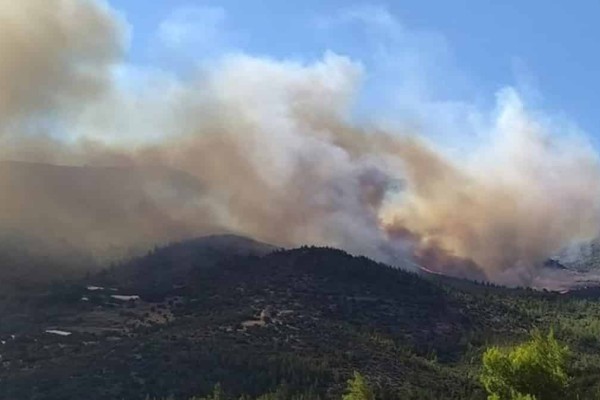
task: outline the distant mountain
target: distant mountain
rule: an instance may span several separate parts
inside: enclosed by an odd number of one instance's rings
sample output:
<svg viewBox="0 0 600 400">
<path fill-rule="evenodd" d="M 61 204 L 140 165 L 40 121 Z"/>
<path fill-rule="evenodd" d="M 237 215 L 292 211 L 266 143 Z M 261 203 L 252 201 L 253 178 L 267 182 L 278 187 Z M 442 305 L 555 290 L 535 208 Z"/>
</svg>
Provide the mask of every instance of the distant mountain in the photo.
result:
<svg viewBox="0 0 600 400">
<path fill-rule="evenodd" d="M 0 165 L 0 289 L 43 282 L 69 275 L 94 271 L 101 262 L 132 256 L 146 250 L 151 246 L 198 235 L 204 231 L 197 229 L 199 223 L 211 226 L 208 218 L 198 214 L 190 204 L 202 194 L 202 187 L 196 179 L 185 173 L 167 168 L 146 166 L 134 167 L 65 166 L 35 163 L 3 161 Z"/>
<path fill-rule="evenodd" d="M 100 274 L 96 281 L 103 285 L 115 285 L 152 298 L 159 296 L 163 298 L 177 288 L 181 289 L 186 287 L 189 283 L 190 275 L 193 271 L 209 269 L 214 267 L 233 258 L 253 256 L 263 256 L 277 250 L 277 247 L 237 235 L 214 235 L 183 241 L 149 251 L 146 255 L 135 258 L 127 263 L 118 265 Z"/>
<path fill-rule="evenodd" d="M 550 258 L 543 263 L 543 267 L 556 270 L 564 270 L 569 268 L 567 267 L 558 260 L 554 259 L 555 258 Z"/>
<path fill-rule="evenodd" d="M 557 255 L 557 259 L 568 268 L 576 271 L 585 272 L 600 271 L 600 239 L 595 239 L 591 241 L 578 244 L 575 244 L 564 250 Z"/>
<path fill-rule="evenodd" d="M 18 162 L 0 162 L 0 228 L 22 233 L 21 234 L 66 241 L 75 246 L 106 254 L 113 246 L 115 253 L 143 243 L 156 243 L 187 237 L 194 231 L 186 231 L 186 222 L 174 220 L 166 209 L 185 209 L 186 201 L 202 192 L 199 181 L 185 173 L 166 168 L 149 166 L 133 167 L 66 166 Z"/>
<path fill-rule="evenodd" d="M 35 236 L 13 231 L 0 231 L 0 292 L 5 294 L 14 292 L 27 291 L 37 287 L 42 287 L 53 281 L 83 277 L 87 273 L 98 272 L 102 266 L 91 253 L 71 245 L 67 241 L 61 240 L 51 241 Z"/>
<path fill-rule="evenodd" d="M 375 385 L 378 399 L 486 399 L 477 379 L 482 349 L 492 344 L 505 344 L 524 339 L 531 328 L 554 329 L 558 338 L 570 346 L 578 360 L 585 360 L 574 368 L 572 390 L 587 399 L 600 388 L 598 377 L 600 361 L 600 340 L 591 328 L 600 317 L 600 303 L 580 300 L 569 295 L 514 289 L 406 272 L 334 249 L 305 247 L 286 251 L 237 236 L 216 236 L 168 245 L 75 284 L 56 285 L 43 292 L 0 302 L 0 357 L 0 399 L 89 399 L 96 400 L 161 398 L 173 395 L 177 399 L 208 393 L 217 381 L 233 396 L 262 394 L 283 385 L 289 393 L 307 393 L 304 398 L 319 399 L 337 398 L 354 370 L 361 372 Z"/>
</svg>

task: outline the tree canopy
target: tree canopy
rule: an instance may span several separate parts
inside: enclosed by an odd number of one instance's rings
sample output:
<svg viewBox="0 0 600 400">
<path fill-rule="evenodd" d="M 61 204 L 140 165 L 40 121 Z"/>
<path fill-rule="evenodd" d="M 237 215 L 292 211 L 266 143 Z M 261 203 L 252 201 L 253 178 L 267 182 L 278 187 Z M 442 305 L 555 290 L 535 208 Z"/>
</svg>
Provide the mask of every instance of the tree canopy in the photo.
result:
<svg viewBox="0 0 600 400">
<path fill-rule="evenodd" d="M 569 378 L 566 372 L 566 365 L 569 354 L 568 348 L 562 345 L 556 340 L 552 331 L 545 336 L 536 330 L 529 341 L 520 345 L 510 348 L 491 347 L 483 354 L 483 367 L 480 378 L 481 382 L 487 391 L 489 400 L 563 400 L 567 398 L 567 390 L 569 382 Z"/>
</svg>

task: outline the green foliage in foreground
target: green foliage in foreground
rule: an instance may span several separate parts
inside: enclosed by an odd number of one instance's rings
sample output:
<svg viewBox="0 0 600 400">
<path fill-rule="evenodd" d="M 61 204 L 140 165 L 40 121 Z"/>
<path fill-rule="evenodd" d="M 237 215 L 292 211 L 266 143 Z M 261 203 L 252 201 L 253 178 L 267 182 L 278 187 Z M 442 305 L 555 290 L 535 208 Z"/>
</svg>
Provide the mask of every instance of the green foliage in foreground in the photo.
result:
<svg viewBox="0 0 600 400">
<path fill-rule="evenodd" d="M 515 347 L 504 349 L 497 347 L 491 347 L 483 354 L 483 368 L 480 378 L 481 382 L 489 394 L 488 400 L 563 400 L 569 397 L 567 391 L 569 378 L 566 372 L 566 365 L 569 354 L 568 348 L 562 345 L 556 340 L 552 331 L 547 335 L 542 335 L 538 330 L 532 334 L 531 340 Z"/>
<path fill-rule="evenodd" d="M 503 348 L 495 346 L 487 349 L 483 355 L 483 365 L 480 377 L 480 381 L 488 393 L 488 400 L 564 400 L 570 398 L 567 390 L 570 379 L 566 371 L 566 366 L 570 353 L 569 348 L 560 344 L 555 338 L 552 330 L 546 336 L 534 330 L 529 341 L 513 347 Z M 340 400 L 376 400 L 375 394 L 364 376 L 355 371 L 352 379 L 348 380 L 345 392 Z M 292 395 L 284 384 L 275 392 L 260 396 L 255 400 L 301 400 L 314 398 L 309 393 L 302 395 Z M 188 400 L 224 400 L 228 399 L 220 384 L 216 384 L 211 395 L 204 397 L 194 397 Z M 251 400 L 251 396 L 241 396 L 239 400 Z"/>
</svg>

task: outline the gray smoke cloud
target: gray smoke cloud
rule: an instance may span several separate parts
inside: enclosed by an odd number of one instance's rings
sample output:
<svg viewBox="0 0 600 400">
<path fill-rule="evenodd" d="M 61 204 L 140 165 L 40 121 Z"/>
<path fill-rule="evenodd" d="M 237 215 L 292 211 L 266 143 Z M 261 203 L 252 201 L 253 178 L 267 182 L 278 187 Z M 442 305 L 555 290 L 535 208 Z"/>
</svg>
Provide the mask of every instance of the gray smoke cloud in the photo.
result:
<svg viewBox="0 0 600 400">
<path fill-rule="evenodd" d="M 535 277 L 537 265 L 572 241 L 595 237 L 600 219 L 598 156 L 582 138 L 553 134 L 554 125 L 531 115 L 513 90 L 505 90 L 499 97 L 497 116 L 490 137 L 466 155 L 453 156 L 417 135 L 353 122 L 352 109 L 360 87 L 364 67 L 346 57 L 327 52 L 319 62 L 307 64 L 266 59 L 240 54 L 226 56 L 211 68 L 199 70 L 194 78 L 180 79 L 161 72 L 148 72 L 133 85 L 123 85 L 125 25 L 105 4 L 83 0 L 0 0 L 0 86 L 6 88 L 0 95 L 0 158 L 13 161 L 0 164 L 0 224 L 4 230 L 19 232 L 88 251 L 101 258 L 117 256 L 152 245 L 208 233 L 233 232 L 283 246 L 313 244 L 334 246 L 411 269 L 415 262 L 436 271 L 508 283 L 526 283 Z"/>
</svg>

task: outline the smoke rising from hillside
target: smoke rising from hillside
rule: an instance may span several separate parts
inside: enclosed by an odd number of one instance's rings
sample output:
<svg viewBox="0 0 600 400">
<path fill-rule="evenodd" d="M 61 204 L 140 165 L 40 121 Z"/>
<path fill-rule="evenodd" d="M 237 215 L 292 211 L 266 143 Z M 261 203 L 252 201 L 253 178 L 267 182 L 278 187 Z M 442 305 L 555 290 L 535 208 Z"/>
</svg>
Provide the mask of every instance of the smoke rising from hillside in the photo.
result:
<svg viewBox="0 0 600 400">
<path fill-rule="evenodd" d="M 352 121 L 352 108 L 359 91 L 364 67 L 346 57 L 329 52 L 318 62 L 307 64 L 277 61 L 240 54 L 226 56 L 212 68 L 199 70 L 195 77 L 184 80 L 152 71 L 134 85 L 123 85 L 124 24 L 105 6 L 85 0 L 0 0 L 0 86 L 6 88 L 0 95 L 1 159 L 72 166 L 58 169 L 12 163 L 0 164 L 0 221 L 5 229 L 64 241 L 99 255 L 213 232 L 235 232 L 283 246 L 310 244 L 335 246 L 399 265 L 406 256 L 434 270 L 510 283 L 523 283 L 535 277 L 535 266 L 571 242 L 596 236 L 600 220 L 600 170 L 597 156 L 583 139 L 555 135 L 551 124 L 530 115 L 517 94 L 509 88 L 499 95 L 497 117 L 488 139 L 473 147 L 472 153 L 454 157 L 413 133 L 386 130 Z"/>
</svg>

